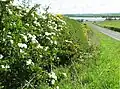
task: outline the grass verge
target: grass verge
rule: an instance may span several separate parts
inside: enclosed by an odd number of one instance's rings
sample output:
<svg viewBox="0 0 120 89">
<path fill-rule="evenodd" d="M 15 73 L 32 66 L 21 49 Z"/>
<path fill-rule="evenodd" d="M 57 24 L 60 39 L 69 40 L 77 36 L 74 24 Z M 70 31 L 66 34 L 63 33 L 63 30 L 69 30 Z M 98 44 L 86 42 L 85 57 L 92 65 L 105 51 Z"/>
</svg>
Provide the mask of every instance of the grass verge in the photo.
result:
<svg viewBox="0 0 120 89">
<path fill-rule="evenodd" d="M 120 20 L 106 20 L 104 21 L 95 23 L 98 25 L 112 30 L 120 32 Z"/>
<path fill-rule="evenodd" d="M 93 30 L 96 35 L 98 36 L 100 43 L 100 53 L 99 60 L 96 61 L 96 65 L 92 65 L 94 66 L 88 68 L 88 70 L 87 75 L 90 80 L 91 78 L 91 82 L 87 84 L 86 85 L 84 89 L 119 89 L 120 87 L 119 80 L 120 82 L 120 68 L 119 70 L 120 66 L 120 49 L 119 45 L 120 47 L 120 42 L 113 39 L 97 31 Z"/>
</svg>

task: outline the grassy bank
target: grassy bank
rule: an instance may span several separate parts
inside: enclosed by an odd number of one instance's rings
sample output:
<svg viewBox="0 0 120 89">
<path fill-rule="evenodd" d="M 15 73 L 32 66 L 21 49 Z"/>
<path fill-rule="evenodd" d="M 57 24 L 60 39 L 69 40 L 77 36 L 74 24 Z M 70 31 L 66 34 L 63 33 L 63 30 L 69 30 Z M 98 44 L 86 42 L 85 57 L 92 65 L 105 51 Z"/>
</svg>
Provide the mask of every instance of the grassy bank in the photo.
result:
<svg viewBox="0 0 120 89">
<path fill-rule="evenodd" d="M 57 75 L 60 75 L 60 73 L 66 73 L 66 78 L 64 75 L 63 79 L 60 79 L 58 85 L 60 89 L 82 89 L 87 88 L 86 84 L 87 85 L 92 82 L 92 81 L 89 75 L 88 76 L 88 71 L 93 69 L 93 67 L 96 63 L 96 58 L 98 58 L 98 48 L 97 48 L 99 44 L 99 42 L 96 36 L 90 29 L 89 27 L 88 29 L 88 26 L 75 20 L 72 20 L 68 18 L 65 18 L 67 29 L 71 33 L 71 37 L 79 43 L 80 43 L 79 46 L 81 46 L 81 50 L 82 50 L 86 51 L 78 54 L 81 54 L 81 58 L 78 58 L 77 61 L 74 62 L 69 66 L 57 68 L 55 71 Z M 88 42 L 89 39 L 89 44 Z M 75 58 L 74 60 L 76 60 Z"/>
<path fill-rule="evenodd" d="M 120 20 L 104 20 L 106 21 L 98 22 L 97 23 L 98 25 L 103 27 L 108 28 L 112 30 L 114 30 L 120 32 Z"/>
<path fill-rule="evenodd" d="M 119 67 L 120 67 L 119 63 L 120 65 L 120 59 L 119 61 L 120 55 L 120 47 L 119 49 L 120 42 L 113 39 L 94 30 L 93 30 L 96 35 L 98 36 L 100 43 L 100 55 L 98 60 L 96 61 L 96 65 L 92 65 L 94 66 L 88 68 L 88 72 L 86 73 L 89 79 L 90 80 L 91 80 L 90 82 L 86 84 L 85 88 L 82 89 L 119 89 L 120 87 L 119 82 L 120 76 L 119 71 L 120 73 Z"/>
</svg>

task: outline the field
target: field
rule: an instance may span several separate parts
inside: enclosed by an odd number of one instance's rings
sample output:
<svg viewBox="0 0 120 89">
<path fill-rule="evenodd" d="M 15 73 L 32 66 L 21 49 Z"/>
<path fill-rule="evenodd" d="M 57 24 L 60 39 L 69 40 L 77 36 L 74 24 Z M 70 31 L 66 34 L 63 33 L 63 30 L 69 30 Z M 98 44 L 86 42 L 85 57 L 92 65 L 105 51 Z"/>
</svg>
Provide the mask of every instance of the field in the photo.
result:
<svg viewBox="0 0 120 89">
<path fill-rule="evenodd" d="M 106 20 L 102 22 L 97 22 L 98 25 L 103 27 L 108 28 L 112 30 L 119 31 L 120 33 L 120 20 Z"/>
</svg>

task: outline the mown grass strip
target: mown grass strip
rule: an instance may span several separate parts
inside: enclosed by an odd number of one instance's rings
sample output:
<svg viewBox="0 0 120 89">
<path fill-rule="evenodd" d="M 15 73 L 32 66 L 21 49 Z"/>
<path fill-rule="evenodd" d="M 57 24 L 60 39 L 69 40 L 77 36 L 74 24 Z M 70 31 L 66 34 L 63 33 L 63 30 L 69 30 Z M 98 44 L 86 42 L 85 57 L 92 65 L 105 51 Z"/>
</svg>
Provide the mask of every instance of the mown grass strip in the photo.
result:
<svg viewBox="0 0 120 89">
<path fill-rule="evenodd" d="M 89 67 L 87 74 L 88 78 L 91 79 L 92 82 L 91 82 L 87 84 L 86 84 L 85 88 L 88 89 L 119 89 L 120 87 L 119 81 L 120 79 L 120 68 L 119 70 L 120 66 L 120 42 L 113 39 L 112 38 L 105 35 L 97 31 L 93 30 L 94 32 L 98 37 L 100 41 L 100 56 L 96 63 L 97 64 L 92 66 L 94 67 Z"/>
</svg>

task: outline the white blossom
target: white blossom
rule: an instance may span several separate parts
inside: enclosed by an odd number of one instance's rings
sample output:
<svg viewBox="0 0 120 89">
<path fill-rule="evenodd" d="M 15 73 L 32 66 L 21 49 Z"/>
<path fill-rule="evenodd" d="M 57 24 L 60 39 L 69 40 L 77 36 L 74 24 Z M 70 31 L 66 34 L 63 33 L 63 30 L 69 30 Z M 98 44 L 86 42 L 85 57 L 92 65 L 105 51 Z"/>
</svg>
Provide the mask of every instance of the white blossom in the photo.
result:
<svg viewBox="0 0 120 89">
<path fill-rule="evenodd" d="M 54 44 L 57 45 L 57 41 L 54 41 Z"/>
<path fill-rule="evenodd" d="M 65 42 L 72 43 L 72 41 L 65 40 Z"/>
<path fill-rule="evenodd" d="M 53 78 L 51 81 L 52 86 L 53 85 L 55 84 L 55 80 Z"/>
<path fill-rule="evenodd" d="M 20 48 L 20 53 L 24 53 L 25 52 L 21 49 Z"/>
<path fill-rule="evenodd" d="M 34 64 L 30 58 L 27 62 L 26 60 L 26 65 L 29 65 Z"/>
<path fill-rule="evenodd" d="M 50 43 L 53 44 L 53 42 L 54 41 L 50 40 Z"/>
<path fill-rule="evenodd" d="M 32 40 L 33 43 L 40 43 L 36 40 L 37 39 L 33 37 Z"/>
<path fill-rule="evenodd" d="M 12 12 L 9 8 L 8 10 L 9 14 L 12 14 Z"/>
<path fill-rule="evenodd" d="M 2 68 L 10 68 L 10 66 L 8 65 L 1 65 Z"/>
<path fill-rule="evenodd" d="M 33 37 L 30 33 L 26 34 L 31 38 Z"/>
<path fill-rule="evenodd" d="M 43 45 L 42 47 L 39 43 L 37 46 L 37 48 L 43 49 Z"/>
<path fill-rule="evenodd" d="M 46 34 L 47 36 L 51 34 L 47 32 L 45 32 L 45 36 Z"/>
<path fill-rule="evenodd" d="M 57 86 L 56 89 L 59 89 L 59 86 Z"/>
<path fill-rule="evenodd" d="M 30 14 L 34 17 L 34 13 Z"/>
<path fill-rule="evenodd" d="M 50 29 L 55 29 L 51 26 L 49 26 Z"/>
<path fill-rule="evenodd" d="M 23 43 L 18 43 L 18 46 L 22 48 L 27 48 L 27 45 Z"/>
<path fill-rule="evenodd" d="M 29 26 L 28 22 L 27 24 L 24 25 Z"/>
<path fill-rule="evenodd" d="M 13 40 L 10 40 L 11 44 L 13 44 Z"/>
<path fill-rule="evenodd" d="M 49 78 L 53 78 L 53 79 L 57 80 L 57 78 L 56 74 L 52 71 L 53 72 L 49 73 L 48 72 Z"/>
<path fill-rule="evenodd" d="M 51 40 L 49 37 L 46 37 L 46 39 Z"/>
<path fill-rule="evenodd" d="M 35 17 L 35 20 L 37 20 L 37 17 Z"/>
<path fill-rule="evenodd" d="M 41 58 L 44 56 L 40 55 L 40 59 Z"/>
<path fill-rule="evenodd" d="M 4 31 L 7 29 L 3 28 L 3 32 Z"/>
<path fill-rule="evenodd" d="M 34 25 L 35 24 L 39 26 L 40 26 L 40 23 L 36 21 L 34 21 Z"/>
<path fill-rule="evenodd" d="M 12 36 L 8 35 L 7 36 L 8 38 L 12 38 Z"/>
<path fill-rule="evenodd" d="M 45 49 L 43 50 L 47 51 L 49 47 L 45 47 Z"/>
<path fill-rule="evenodd" d="M 23 34 L 19 34 L 24 38 L 24 39 L 27 43 L 27 36 Z"/>
<path fill-rule="evenodd" d="M 56 59 L 60 59 L 58 56 Z"/>
<path fill-rule="evenodd" d="M 51 32 L 51 35 L 57 35 L 53 32 Z"/>
<path fill-rule="evenodd" d="M 28 7 L 26 10 L 27 14 L 29 11 Z"/>
<path fill-rule="evenodd" d="M 46 37 L 47 36 L 52 35 L 57 35 L 53 32 L 49 33 L 47 32 L 45 32 Z"/>
<path fill-rule="evenodd" d="M 0 0 L 3 1 L 8 1 L 6 0 Z"/>
<path fill-rule="evenodd" d="M 67 77 L 67 74 L 66 73 L 62 73 L 64 77 Z"/>
<path fill-rule="evenodd" d="M 5 41 L 4 37 L 3 40 L 4 41 Z"/>
<path fill-rule="evenodd" d="M 4 57 L 1 53 L 0 55 L 0 59 L 2 59 Z"/>
<path fill-rule="evenodd" d="M 8 34 L 11 34 L 11 32 L 8 32 Z"/>
</svg>

